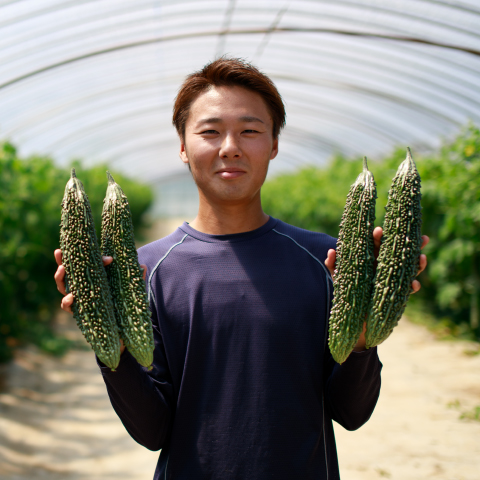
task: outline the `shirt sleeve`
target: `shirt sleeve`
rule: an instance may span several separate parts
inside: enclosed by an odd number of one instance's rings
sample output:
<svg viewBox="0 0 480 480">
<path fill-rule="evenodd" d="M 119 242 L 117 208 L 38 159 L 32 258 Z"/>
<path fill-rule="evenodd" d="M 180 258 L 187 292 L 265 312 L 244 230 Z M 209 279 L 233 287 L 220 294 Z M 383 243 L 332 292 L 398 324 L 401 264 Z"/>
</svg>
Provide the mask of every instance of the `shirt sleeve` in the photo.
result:
<svg viewBox="0 0 480 480">
<path fill-rule="evenodd" d="M 117 369 L 114 373 L 97 358 L 97 362 L 100 368 L 112 406 L 130 435 L 140 444 L 151 450 L 159 450 L 163 447 L 169 436 L 173 415 L 173 390 L 171 378 L 167 365 L 163 341 L 152 312 L 154 340 L 155 344 L 153 367 L 151 371 L 141 366 L 129 352 L 125 349 Z"/>
<path fill-rule="evenodd" d="M 332 357 L 327 342 L 325 346 L 324 365 L 325 365 L 324 376 L 325 381 L 324 386 L 325 403 L 327 412 L 331 418 L 348 430 L 356 430 L 366 423 L 372 415 L 380 393 L 381 381 L 380 375 L 382 367 L 376 347 L 360 352 L 352 352 L 346 360 L 340 366 Z M 330 306 L 333 301 L 333 287 L 330 292 Z M 329 247 L 336 249 L 336 238 L 334 243 Z M 328 329 L 326 335 L 328 336 Z"/>
<path fill-rule="evenodd" d="M 381 379 L 380 375 L 382 366 L 377 353 L 377 346 L 362 352 L 352 352 L 345 362 L 340 365 L 334 361 L 327 346 L 326 359 L 325 406 L 331 418 L 348 430 L 356 430 L 366 423 L 371 416 L 378 400 L 381 384 Z"/>
</svg>

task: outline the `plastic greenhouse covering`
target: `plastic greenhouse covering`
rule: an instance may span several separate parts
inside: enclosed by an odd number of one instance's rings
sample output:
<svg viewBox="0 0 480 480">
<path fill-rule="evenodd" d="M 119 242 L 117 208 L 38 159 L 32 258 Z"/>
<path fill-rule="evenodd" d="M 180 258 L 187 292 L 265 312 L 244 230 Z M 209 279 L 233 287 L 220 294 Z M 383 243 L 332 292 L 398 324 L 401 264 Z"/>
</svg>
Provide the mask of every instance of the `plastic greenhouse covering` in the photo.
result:
<svg viewBox="0 0 480 480">
<path fill-rule="evenodd" d="M 445 1 L 439 0 L 295 0 L 213 0 L 207 1 L 129 0 L 13 0 L 0 2 L 0 138 L 13 140 L 22 154 L 41 153 L 52 155 L 59 164 L 66 164 L 75 158 L 83 158 L 88 164 L 103 161 L 150 184 L 186 171 L 178 156 L 178 139 L 171 122 L 172 104 L 178 88 L 185 76 L 222 54 L 249 59 L 274 80 L 286 104 L 287 126 L 281 135 L 279 156 L 271 164 L 271 174 L 309 164 L 320 164 L 335 152 L 377 158 L 391 151 L 393 145 L 408 146 L 417 151 L 437 146 L 441 138 L 455 133 L 469 120 L 480 124 L 480 0 Z"/>
</svg>

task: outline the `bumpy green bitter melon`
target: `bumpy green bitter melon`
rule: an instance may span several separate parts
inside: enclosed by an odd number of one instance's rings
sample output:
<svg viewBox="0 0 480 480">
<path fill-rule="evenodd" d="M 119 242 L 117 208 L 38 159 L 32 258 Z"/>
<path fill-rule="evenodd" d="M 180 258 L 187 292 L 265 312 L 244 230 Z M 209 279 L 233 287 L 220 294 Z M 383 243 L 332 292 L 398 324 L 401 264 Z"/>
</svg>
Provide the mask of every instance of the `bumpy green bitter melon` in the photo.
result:
<svg viewBox="0 0 480 480">
<path fill-rule="evenodd" d="M 363 166 L 363 170 L 349 190 L 340 226 L 339 236 L 337 240 L 336 255 L 336 268 L 334 274 L 334 295 L 329 324 L 329 348 L 336 362 L 343 363 L 352 351 L 360 336 L 368 310 L 373 285 L 374 269 L 374 253 L 373 232 L 375 216 L 376 187 L 374 179 L 367 166 L 367 160 L 365 156 Z"/>
<path fill-rule="evenodd" d="M 113 257 L 113 261 L 106 268 L 115 308 L 115 314 L 121 337 L 127 349 L 142 366 L 152 368 L 154 344 L 152 326 L 148 306 L 145 285 L 139 263 L 134 239 L 133 228 L 130 209 L 127 197 L 108 171 L 108 185 L 102 215 L 102 254 Z"/>
<path fill-rule="evenodd" d="M 80 329 L 100 360 L 113 370 L 117 367 L 120 359 L 120 340 L 114 314 L 113 304 L 103 263 L 96 235 L 89 201 L 82 184 L 75 174 L 75 169 L 71 169 L 71 177 L 66 186 L 62 204 L 60 239 L 62 254 L 62 262 L 66 272 L 65 282 L 67 293 L 73 293 L 74 301 L 72 308 L 74 317 Z"/>
<path fill-rule="evenodd" d="M 418 271 L 421 246 L 422 242 L 421 233 L 421 180 L 409 149 L 407 149 L 407 156 L 398 169 L 390 187 L 383 229 L 383 236 L 378 258 L 378 264 L 375 279 L 371 305 L 367 321 L 366 342 L 366 347 L 370 348 L 381 343 L 390 335 L 404 311 L 411 291 L 411 285 Z"/>
</svg>

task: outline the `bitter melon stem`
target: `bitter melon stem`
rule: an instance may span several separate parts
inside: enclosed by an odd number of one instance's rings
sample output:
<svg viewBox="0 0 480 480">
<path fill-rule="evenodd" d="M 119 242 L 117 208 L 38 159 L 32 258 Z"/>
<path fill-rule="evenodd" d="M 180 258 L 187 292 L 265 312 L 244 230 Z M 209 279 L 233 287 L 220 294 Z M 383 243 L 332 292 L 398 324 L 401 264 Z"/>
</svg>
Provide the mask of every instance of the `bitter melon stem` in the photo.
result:
<svg viewBox="0 0 480 480">
<path fill-rule="evenodd" d="M 107 173 L 106 171 L 108 181 L 108 185 L 114 185 L 112 184 L 116 183 L 113 177 L 108 170 Z"/>
</svg>

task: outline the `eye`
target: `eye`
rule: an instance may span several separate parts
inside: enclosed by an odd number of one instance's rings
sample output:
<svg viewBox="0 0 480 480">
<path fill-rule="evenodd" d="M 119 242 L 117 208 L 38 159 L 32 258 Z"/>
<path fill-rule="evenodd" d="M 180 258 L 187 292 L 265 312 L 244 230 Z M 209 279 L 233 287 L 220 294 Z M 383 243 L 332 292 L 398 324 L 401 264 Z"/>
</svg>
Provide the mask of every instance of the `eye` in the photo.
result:
<svg viewBox="0 0 480 480">
<path fill-rule="evenodd" d="M 256 130 L 252 129 L 248 129 L 244 130 L 244 133 L 260 133 Z"/>
<path fill-rule="evenodd" d="M 200 132 L 198 132 L 198 135 L 210 136 L 214 135 L 218 135 L 218 134 L 217 130 L 207 129 L 209 130 L 203 130 Z"/>
</svg>

